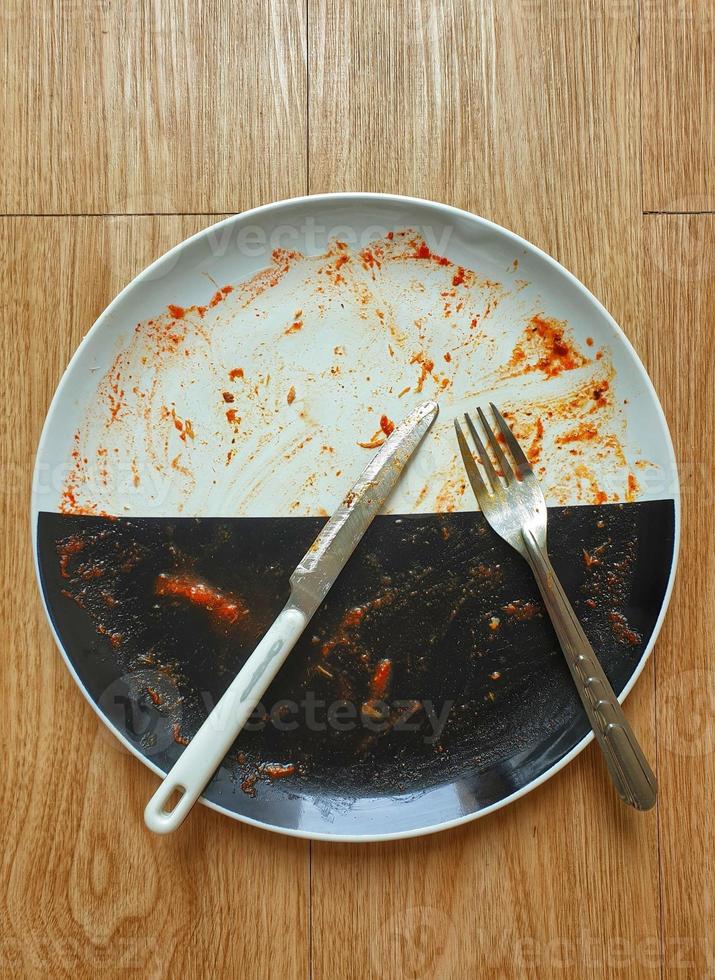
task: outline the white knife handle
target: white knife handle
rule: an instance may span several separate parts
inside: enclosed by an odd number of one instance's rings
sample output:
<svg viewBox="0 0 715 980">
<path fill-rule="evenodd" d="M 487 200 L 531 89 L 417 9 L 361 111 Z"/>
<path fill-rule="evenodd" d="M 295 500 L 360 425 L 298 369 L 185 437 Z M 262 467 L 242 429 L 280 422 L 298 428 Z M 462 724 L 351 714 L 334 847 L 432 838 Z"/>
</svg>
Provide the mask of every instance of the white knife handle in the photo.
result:
<svg viewBox="0 0 715 980">
<path fill-rule="evenodd" d="M 154 832 L 162 834 L 171 832 L 179 827 L 211 778 L 305 628 L 309 617 L 289 601 L 192 739 L 146 806 L 144 817 L 147 827 Z M 171 810 L 166 809 L 166 805 L 177 792 L 182 794 Z"/>
</svg>

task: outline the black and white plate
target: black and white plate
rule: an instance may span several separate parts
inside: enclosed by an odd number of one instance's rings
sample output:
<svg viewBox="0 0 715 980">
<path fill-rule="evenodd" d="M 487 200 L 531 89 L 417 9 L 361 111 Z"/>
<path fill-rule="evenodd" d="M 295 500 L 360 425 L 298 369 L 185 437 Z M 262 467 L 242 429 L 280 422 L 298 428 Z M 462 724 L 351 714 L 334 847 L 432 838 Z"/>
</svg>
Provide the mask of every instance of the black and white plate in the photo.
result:
<svg viewBox="0 0 715 980">
<path fill-rule="evenodd" d="M 153 770 L 166 772 L 281 607 L 291 570 L 392 425 L 427 396 L 439 400 L 440 416 L 385 507 L 203 797 L 212 808 L 269 829 L 315 838 L 366 840 L 426 833 L 475 818 L 526 793 L 567 763 L 589 740 L 588 726 L 527 567 L 485 525 L 466 482 L 451 421 L 489 399 L 499 405 L 527 449 L 547 497 L 551 554 L 616 691 L 628 694 L 654 644 L 672 589 L 679 534 L 678 480 L 671 441 L 656 394 L 636 354 L 613 319 L 584 286 L 541 250 L 490 222 L 441 204 L 384 195 L 340 194 L 298 199 L 263 207 L 216 224 L 173 249 L 134 280 L 103 313 L 75 354 L 50 407 L 38 452 L 32 502 L 39 583 L 58 646 L 82 691 L 120 740 Z"/>
</svg>

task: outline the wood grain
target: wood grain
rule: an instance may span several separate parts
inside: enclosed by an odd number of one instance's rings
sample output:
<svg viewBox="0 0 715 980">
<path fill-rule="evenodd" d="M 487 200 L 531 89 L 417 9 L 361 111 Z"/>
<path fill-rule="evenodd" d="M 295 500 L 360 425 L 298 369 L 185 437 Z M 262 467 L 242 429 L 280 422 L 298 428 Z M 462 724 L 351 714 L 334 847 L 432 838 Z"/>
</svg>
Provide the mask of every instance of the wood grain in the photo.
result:
<svg viewBox="0 0 715 980">
<path fill-rule="evenodd" d="M 3 523 L 0 682 L 5 760 L 0 788 L 0 973 L 20 977 L 117 975 L 354 978 L 559 977 L 702 977 L 715 972 L 715 833 L 712 828 L 715 738 L 713 495 L 707 470 L 714 453 L 715 367 L 709 329 L 715 314 L 715 216 L 643 215 L 643 211 L 715 210 L 713 116 L 715 11 L 710 0 L 433 0 L 385 0 L 164 3 L 60 2 L 42 5 L 7 0 L 0 12 L 2 56 L 0 211 L 22 216 L 0 218 L 1 356 L 6 410 L 0 422 Z M 510 227 L 556 256 L 591 288 L 622 324 L 655 380 L 675 437 L 683 488 L 683 539 L 677 588 L 656 652 L 627 703 L 627 712 L 657 767 L 661 790 L 657 813 L 637 815 L 618 805 L 593 746 L 550 782 L 506 810 L 443 835 L 369 847 L 313 845 L 304 842 L 263 834 L 198 807 L 180 835 L 162 840 L 143 833 L 140 810 L 156 780 L 109 737 L 82 698 L 53 646 L 35 590 L 26 512 L 34 450 L 51 393 L 83 333 L 123 284 L 166 248 L 213 220 L 184 213 L 232 211 L 303 192 L 359 189 L 414 194 L 465 207 Z M 106 217 L 111 212 L 184 212 L 171 217 Z"/>
<path fill-rule="evenodd" d="M 715 456 L 715 434 L 712 423 L 715 412 L 715 359 L 711 326 L 715 317 L 715 215 L 650 217 L 645 224 L 645 260 L 651 307 L 658 315 L 643 343 L 646 359 L 671 424 L 680 470 L 683 511 L 681 558 L 677 582 L 656 657 L 659 772 L 661 791 L 659 810 L 664 958 L 666 976 L 711 976 L 715 970 L 715 827 L 712 817 L 715 789 L 715 670 L 711 653 L 715 647 L 712 598 L 715 594 L 715 495 L 712 482 L 712 461 Z"/>
<path fill-rule="evenodd" d="M 239 6 L 226 0 L 195 4 L 174 0 L 158 2 L 63 2 L 28 4 L 18 0 L 4 0 L 0 17 L 3 39 L 3 100 L 0 104 L 0 144 L 5 158 L 0 173 L 0 210 L 5 213 L 162 213 L 234 211 L 305 192 L 305 107 L 304 33 L 302 5 L 288 0 L 248 0 Z"/>
<path fill-rule="evenodd" d="M 4 640 L 0 669 L 0 694 L 3 706 L 3 778 L 0 784 L 3 842 L 0 858 L 0 974 L 27 977 L 58 975 L 215 976 L 217 962 L 226 976 L 305 976 L 308 962 L 308 844 L 253 830 L 198 806 L 184 833 L 164 839 L 143 832 L 141 810 L 157 779 L 118 746 L 85 702 L 55 648 L 39 602 L 32 565 L 28 505 L 34 451 L 49 399 L 69 358 L 87 328 L 116 292 L 153 258 L 207 223 L 204 217 L 145 218 L 0 218 L 0 287 L 2 291 L 2 383 L 8 411 L 0 422 L 3 533 L 1 622 Z"/>
<path fill-rule="evenodd" d="M 642 0 L 641 69 L 643 100 L 643 201 L 646 212 L 692 212 L 715 211 L 715 4 L 710 0 L 685 3 L 659 0 Z"/>
</svg>

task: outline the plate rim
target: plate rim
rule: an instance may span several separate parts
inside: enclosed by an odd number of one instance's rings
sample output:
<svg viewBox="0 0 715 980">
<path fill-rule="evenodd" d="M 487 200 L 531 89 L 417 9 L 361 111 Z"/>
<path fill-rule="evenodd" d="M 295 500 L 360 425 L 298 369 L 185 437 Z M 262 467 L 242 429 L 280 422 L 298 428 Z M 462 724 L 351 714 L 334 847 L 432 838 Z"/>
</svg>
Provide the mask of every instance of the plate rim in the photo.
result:
<svg viewBox="0 0 715 980">
<path fill-rule="evenodd" d="M 644 669 L 660 633 L 672 597 L 679 559 L 681 534 L 681 496 L 677 459 L 668 423 L 655 387 L 638 354 L 624 331 L 598 298 L 572 273 L 552 256 L 526 239 L 499 224 L 467 210 L 426 198 L 376 192 L 353 192 L 349 191 L 297 196 L 265 204 L 228 216 L 201 229 L 169 249 L 143 269 L 126 284 L 99 315 L 78 345 L 63 372 L 47 409 L 35 456 L 30 497 L 30 532 L 36 581 L 46 619 L 55 643 L 71 676 L 96 715 L 125 748 L 162 779 L 166 773 L 127 740 L 123 733 L 112 724 L 92 698 L 73 665 L 54 626 L 42 586 L 36 528 L 39 511 L 37 496 L 38 472 L 48 435 L 50 417 L 57 411 L 69 382 L 72 367 L 92 337 L 100 331 L 122 301 L 138 284 L 154 276 L 163 263 L 174 260 L 193 243 L 215 230 L 251 217 L 255 218 L 286 207 L 316 202 L 337 202 L 358 204 L 362 201 L 388 201 L 420 207 L 427 205 L 448 217 L 470 221 L 511 241 L 515 246 L 538 256 L 559 273 L 599 312 L 624 345 L 654 405 L 666 438 L 666 450 L 672 462 L 672 499 L 674 507 L 673 551 L 668 581 L 660 610 L 648 642 L 630 678 L 618 698 L 621 703 L 627 698 Z M 545 783 L 577 757 L 595 737 L 590 731 L 561 759 L 524 786 L 500 800 L 471 813 L 422 827 L 386 833 L 346 834 L 281 827 L 231 810 L 202 796 L 199 800 L 203 805 L 235 820 L 270 832 L 297 838 L 345 843 L 365 843 L 404 839 L 429 835 L 474 821 L 508 805 Z"/>
</svg>

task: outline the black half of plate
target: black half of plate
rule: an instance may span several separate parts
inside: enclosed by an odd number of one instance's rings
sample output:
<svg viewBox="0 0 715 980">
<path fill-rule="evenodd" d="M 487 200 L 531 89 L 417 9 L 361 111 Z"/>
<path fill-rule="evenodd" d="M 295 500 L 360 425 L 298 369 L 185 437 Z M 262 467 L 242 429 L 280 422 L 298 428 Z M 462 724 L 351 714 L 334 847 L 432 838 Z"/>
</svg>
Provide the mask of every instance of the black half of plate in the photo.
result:
<svg viewBox="0 0 715 980">
<path fill-rule="evenodd" d="M 296 647 L 206 791 L 205 797 L 233 812 L 275 827 L 310 833 L 360 835 L 415 831 L 461 817 L 501 800 L 537 779 L 574 747 L 588 731 L 587 722 L 529 570 L 521 558 L 492 533 L 479 513 L 378 517 Z M 63 649 L 92 702 L 134 750 L 166 772 L 286 601 L 290 574 L 323 524 L 323 518 L 108 518 L 41 513 L 36 527 L 39 567 L 46 604 Z M 661 610 L 674 556 L 674 501 L 550 509 L 549 544 L 552 560 L 616 691 L 621 692 L 637 668 Z"/>
</svg>

